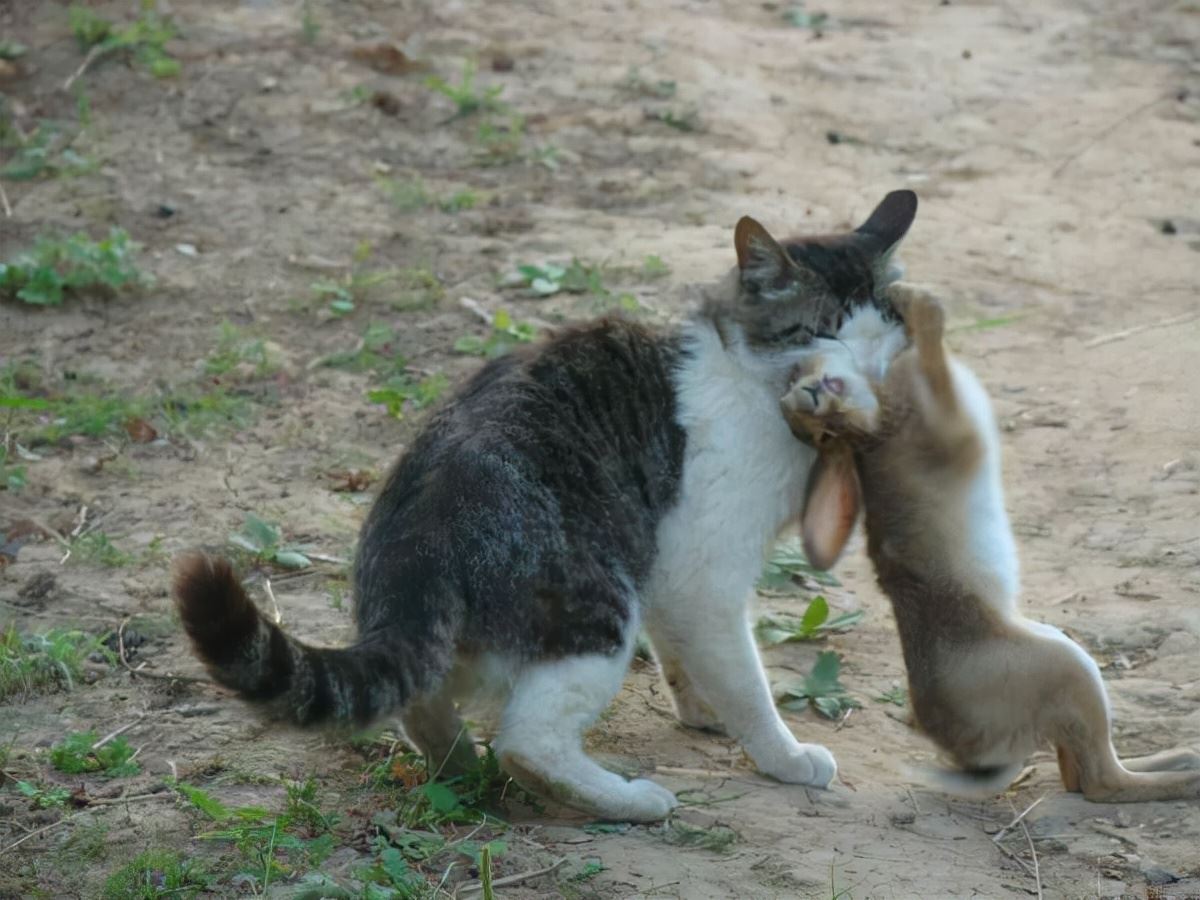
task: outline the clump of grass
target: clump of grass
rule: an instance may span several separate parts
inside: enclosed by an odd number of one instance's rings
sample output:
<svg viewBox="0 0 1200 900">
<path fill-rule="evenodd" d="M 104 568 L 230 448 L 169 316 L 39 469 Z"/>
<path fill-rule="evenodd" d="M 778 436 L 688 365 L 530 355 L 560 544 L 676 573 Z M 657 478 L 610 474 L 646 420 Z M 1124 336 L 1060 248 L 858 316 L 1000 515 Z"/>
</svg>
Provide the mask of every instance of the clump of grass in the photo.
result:
<svg viewBox="0 0 1200 900">
<path fill-rule="evenodd" d="M 6 443 L 0 443 L 0 490 L 8 490 L 14 492 L 21 490 L 26 484 L 27 480 L 25 467 L 11 464 L 9 460 L 9 449 Z"/>
<path fill-rule="evenodd" d="M 861 703 L 849 695 L 840 681 L 840 660 L 836 652 L 825 651 L 820 653 L 812 670 L 803 681 L 789 687 L 782 694 L 780 705 L 786 709 L 799 710 L 812 706 L 821 715 L 835 720 L 852 709 L 861 707 Z"/>
<path fill-rule="evenodd" d="M 662 100 L 670 99 L 676 95 L 678 84 L 674 81 L 645 76 L 638 67 L 630 67 L 619 86 L 625 91 L 636 96 L 647 97 Z"/>
<path fill-rule="evenodd" d="M 135 750 L 122 738 L 117 737 L 96 748 L 98 737 L 95 731 L 71 733 L 51 748 L 50 757 L 51 764 L 60 771 L 69 774 L 99 773 L 109 777 L 124 777 L 138 774 L 140 768 L 134 759 Z"/>
<path fill-rule="evenodd" d="M 453 192 L 441 195 L 432 192 L 420 178 L 402 180 L 380 177 L 377 182 L 393 206 L 398 210 L 406 213 L 435 208 L 447 213 L 455 213 L 474 208 L 480 201 L 480 195 L 469 188 L 461 188 Z"/>
<path fill-rule="evenodd" d="M 70 799 L 71 793 L 69 789 L 59 786 L 46 786 L 22 780 L 16 782 L 16 787 L 19 793 L 28 800 L 33 809 L 60 809 L 65 807 Z"/>
<path fill-rule="evenodd" d="M 111 568 L 119 568 L 129 564 L 134 560 L 131 555 L 119 549 L 103 531 L 90 531 L 72 540 L 70 546 L 72 560 L 97 564 Z"/>
<path fill-rule="evenodd" d="M 111 659 L 111 654 L 104 646 L 103 639 L 79 631 L 55 629 L 46 632 L 20 634 L 13 624 L 0 633 L 0 702 L 18 696 L 26 698 L 38 692 L 63 687 L 71 690 L 82 676 L 83 664 L 90 654 L 99 652 Z"/>
<path fill-rule="evenodd" d="M 112 294 L 147 283 L 148 279 L 134 264 L 135 247 L 124 230 L 115 227 L 106 239 L 94 241 L 82 234 L 64 238 L 44 237 L 38 240 L 32 250 L 7 263 L 0 263 L 0 295 L 7 295 L 33 305 L 60 305 L 66 294 L 100 291 Z"/>
<path fill-rule="evenodd" d="M 463 66 L 460 80 L 457 84 L 448 82 L 437 76 L 429 76 L 426 80 L 426 86 L 452 101 L 457 109 L 452 119 L 462 118 L 483 111 L 502 111 L 506 107 L 499 98 L 504 89 L 501 84 L 482 89 L 477 86 L 475 78 L 477 71 L 476 63 L 472 60 L 465 60 Z"/>
<path fill-rule="evenodd" d="M 286 569 L 300 569 L 309 567 L 312 563 L 299 547 L 282 544 L 282 535 L 280 527 L 276 524 L 268 522 L 253 514 L 248 514 L 241 530 L 229 537 L 230 543 L 251 554 L 256 563 L 272 563 Z"/>
<path fill-rule="evenodd" d="M 154 900 L 166 897 L 193 897 L 209 886 L 210 877 L 195 861 L 182 859 L 174 850 L 152 849 L 141 853 L 130 862 L 116 871 L 106 880 L 102 894 L 103 900 Z"/>
<path fill-rule="evenodd" d="M 273 353 L 265 340 L 246 336 L 236 325 L 226 321 L 221 324 L 216 348 L 205 361 L 204 369 L 207 374 L 218 377 L 227 375 L 237 369 L 245 368 L 256 378 L 267 377 L 279 369 L 277 354 Z"/>
<path fill-rule="evenodd" d="M 333 830 L 339 821 L 337 815 L 323 813 L 317 803 L 317 785 L 311 778 L 303 782 L 284 782 L 286 800 L 285 811 L 274 815 L 262 807 L 241 807 L 230 809 L 202 789 L 181 782 L 175 783 L 176 789 L 197 809 L 218 827 L 198 836 L 202 839 L 231 842 L 249 867 L 241 877 L 252 879 L 257 893 L 265 895 L 272 881 L 297 874 L 305 868 L 319 866 L 335 849 Z"/>
<path fill-rule="evenodd" d="M 788 541 L 780 542 L 774 549 L 765 566 L 757 586 L 759 590 L 790 591 L 802 586 L 805 579 L 827 587 L 839 586 L 840 582 L 830 573 L 815 568 L 807 560 L 798 540 L 793 539 Z"/>
<path fill-rule="evenodd" d="M 645 117 L 649 120 L 659 122 L 681 132 L 695 132 L 701 130 L 701 122 L 698 106 L 686 106 L 677 108 L 649 109 L 645 111 Z"/>
<path fill-rule="evenodd" d="M 504 355 L 517 345 L 533 341 L 537 335 L 536 327 L 529 323 L 517 322 L 505 310 L 499 310 L 494 314 L 490 334 L 483 338 L 473 335 L 464 336 L 458 339 L 453 346 L 455 352 L 494 358 Z"/>
<path fill-rule="evenodd" d="M 756 632 L 760 641 L 768 645 L 811 640 L 836 631 L 844 631 L 859 623 L 864 615 L 861 610 L 848 611 L 831 619 L 828 603 L 823 596 L 817 595 L 809 603 L 802 617 L 798 620 L 787 617 L 764 617 L 757 623 Z"/>
<path fill-rule="evenodd" d="M 85 174 L 95 169 L 96 163 L 73 149 L 71 145 L 73 138 L 66 137 L 56 124 L 48 121 L 41 121 L 30 133 L 24 133 L 7 122 L 0 110 L 0 148 L 11 152 L 9 159 L 0 169 L 0 178 L 12 181 L 24 181 L 38 178 L 71 177 Z"/>
<path fill-rule="evenodd" d="M 329 311 L 336 316 L 342 316 L 353 312 L 367 297 L 374 287 L 396 280 L 399 274 L 396 270 L 384 269 L 371 269 L 366 265 L 374 251 L 369 242 L 363 241 L 358 244 L 353 253 L 350 271 L 339 278 L 320 279 L 310 286 L 314 296 L 320 302 L 327 303 Z"/>
<path fill-rule="evenodd" d="M 167 42 L 177 36 L 177 30 L 170 20 L 158 14 L 154 0 L 143 0 L 141 16 L 127 25 L 119 25 L 103 17 L 88 7 L 78 4 L 72 5 L 68 11 L 70 27 L 81 49 L 87 51 L 92 59 L 118 53 L 128 53 L 135 63 L 159 79 L 177 76 L 181 69 L 179 61 L 170 55 L 166 48 Z"/>
<path fill-rule="evenodd" d="M 664 841 L 670 845 L 709 850 L 716 853 L 726 853 L 739 838 L 738 833 L 731 828 L 718 824 L 708 827 L 693 826 L 677 819 L 673 819 L 662 827 L 661 835 Z"/>
<path fill-rule="evenodd" d="M 367 398 L 370 403 L 383 405 L 391 417 L 402 420 L 406 412 L 425 408 L 436 402 L 444 392 L 449 383 L 445 375 L 438 373 L 421 377 L 416 377 L 407 373 L 399 373 L 386 380 L 381 386 L 372 389 L 367 392 Z"/>
</svg>

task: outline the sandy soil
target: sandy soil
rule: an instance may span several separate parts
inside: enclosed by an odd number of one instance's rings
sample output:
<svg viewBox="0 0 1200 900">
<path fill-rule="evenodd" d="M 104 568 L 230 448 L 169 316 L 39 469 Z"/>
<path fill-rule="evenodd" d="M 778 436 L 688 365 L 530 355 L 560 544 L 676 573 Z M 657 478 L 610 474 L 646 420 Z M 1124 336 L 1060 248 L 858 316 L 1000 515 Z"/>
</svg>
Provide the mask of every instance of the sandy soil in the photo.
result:
<svg viewBox="0 0 1200 900">
<path fill-rule="evenodd" d="M 716 277 L 732 263 L 731 224 L 746 212 L 785 233 L 854 225 L 889 188 L 913 187 L 922 205 L 903 254 L 912 279 L 936 285 L 951 307 L 954 346 L 990 386 L 1005 433 L 1005 472 L 1031 614 L 1066 629 L 1104 665 L 1123 753 L 1200 744 L 1200 428 L 1198 280 L 1200 269 L 1200 7 L 1193 2 L 846 2 L 820 27 L 787 21 L 788 4 L 687 0 L 665 3 L 313 2 L 314 41 L 304 40 L 298 3 L 179 1 L 181 76 L 159 81 L 119 59 L 98 63 L 80 78 L 92 115 L 73 147 L 101 164 L 88 175 L 4 184 L 12 214 L 0 219 L 0 259 L 47 231 L 125 227 L 144 247 L 140 262 L 158 281 L 139 296 L 77 298 L 55 310 L 0 304 L 0 366 L 29 357 L 50 380 L 68 371 L 94 376 L 132 394 L 202 378 L 222 320 L 274 344 L 278 370 L 222 375 L 254 410 L 244 428 L 141 444 L 114 438 L 41 448 L 24 491 L 0 493 L 0 530 L 31 517 L 68 532 L 81 506 L 134 562 L 121 568 L 68 560 L 54 541 L 31 540 L 0 574 L 0 620 L 32 631 L 69 624 L 103 632 L 128 618 L 145 639 L 134 658 L 156 673 L 201 674 L 172 625 L 166 594 L 166 557 L 194 544 L 222 545 L 249 512 L 284 524 L 287 537 L 331 556 L 347 557 L 370 495 L 332 492 L 329 471 L 386 467 L 420 426 L 420 410 L 397 422 L 363 397 L 372 376 L 313 364 L 354 344 L 369 321 L 390 325 L 410 366 L 458 381 L 479 362 L 452 345 L 486 328 L 461 300 L 540 324 L 595 315 L 613 301 L 587 293 L 538 298 L 496 284 L 519 263 L 578 259 L 606 263 L 605 284 L 634 295 L 647 319 L 666 322 L 686 308 L 686 285 Z M 731 742 L 677 726 L 653 668 L 640 662 L 590 743 L 618 767 L 646 772 L 697 802 L 678 814 L 690 826 L 728 825 L 739 837 L 725 852 L 669 844 L 660 828 L 591 833 L 578 817 L 516 809 L 498 876 L 568 860 L 554 872 L 499 891 L 502 897 L 1006 897 L 1184 896 L 1200 894 L 1200 804 L 1102 805 L 1063 794 L 1048 756 L 1005 798 L 963 802 L 904 785 L 901 766 L 930 756 L 897 707 L 873 700 L 903 675 L 894 626 L 859 548 L 837 572 L 845 587 L 825 591 L 835 607 L 865 609 L 862 625 L 822 642 L 768 650 L 774 680 L 796 679 L 825 647 L 843 655 L 843 681 L 865 705 L 843 722 L 790 714 L 795 733 L 833 748 L 846 782 L 825 794 L 758 778 Z M 336 737 L 268 729 L 210 685 L 149 680 L 100 665 L 93 684 L 0 707 L 0 742 L 16 736 L 8 769 L 92 792 L 147 792 L 174 766 L 227 802 L 277 802 L 281 789 L 258 776 L 315 775 L 329 807 L 362 806 L 363 755 Z M 89 808 L 0 858 L 0 895 L 89 896 L 134 850 L 163 846 L 220 859 L 196 814 L 171 800 Z M 0 4 L 0 31 L 30 47 L 20 73 L 0 83 L 28 127 L 39 118 L 76 119 L 76 97 L 59 89 L 82 60 L 61 3 Z M 424 85 L 428 71 L 381 73 L 353 50 L 383 39 L 453 82 L 467 58 L 526 122 L 518 159 L 480 166 L 476 116 L 449 122 L 454 106 Z M 146 773 L 128 785 L 57 775 L 34 754 L 72 729 L 108 731 L 136 721 L 128 733 Z M 362 270 L 428 268 L 445 288 L 433 306 L 407 311 L 401 283 L 380 284 L 340 319 L 311 299 L 314 280 L 343 277 L 362 241 L 373 249 Z M 350 633 L 335 566 L 275 584 L 285 623 L 302 637 L 336 644 Z M 481 202 L 460 212 L 394 203 L 378 180 L 420 180 L 439 199 L 470 189 Z M 60 815 L 31 811 L 10 786 L 0 789 L 0 847 Z M 370 857 L 366 841 L 347 839 L 324 868 L 342 876 Z M 1040 797 L 1038 806 L 998 846 L 994 832 Z M 802 596 L 763 598 L 767 610 L 799 611 Z M 671 268 L 664 279 L 639 272 L 651 253 Z M 85 827 L 101 839 L 93 857 L 73 843 Z M 106 3 L 95 8 L 126 20 L 136 3 Z"/>
</svg>

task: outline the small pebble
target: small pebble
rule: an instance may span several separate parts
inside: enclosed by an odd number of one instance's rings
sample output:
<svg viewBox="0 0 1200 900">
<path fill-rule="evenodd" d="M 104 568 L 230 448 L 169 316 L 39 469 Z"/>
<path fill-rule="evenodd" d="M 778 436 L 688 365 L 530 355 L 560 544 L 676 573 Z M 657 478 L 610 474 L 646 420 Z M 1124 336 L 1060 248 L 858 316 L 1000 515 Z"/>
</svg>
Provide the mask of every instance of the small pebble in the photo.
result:
<svg viewBox="0 0 1200 900">
<path fill-rule="evenodd" d="M 1177 228 L 1172 220 L 1166 219 L 1161 224 L 1160 229 L 1163 234 L 1169 235 L 1173 235 L 1177 233 Z"/>
</svg>

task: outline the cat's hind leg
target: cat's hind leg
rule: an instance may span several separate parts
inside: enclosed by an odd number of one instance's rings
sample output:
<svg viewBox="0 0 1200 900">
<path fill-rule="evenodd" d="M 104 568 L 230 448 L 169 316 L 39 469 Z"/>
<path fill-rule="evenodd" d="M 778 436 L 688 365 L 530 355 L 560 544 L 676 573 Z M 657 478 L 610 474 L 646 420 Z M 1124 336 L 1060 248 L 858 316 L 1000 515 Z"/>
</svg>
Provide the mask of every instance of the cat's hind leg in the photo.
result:
<svg viewBox="0 0 1200 900">
<path fill-rule="evenodd" d="M 502 767 L 522 785 L 564 804 L 608 820 L 646 822 L 664 819 L 677 802 L 672 792 L 646 779 L 629 781 L 599 765 L 583 751 L 582 736 L 616 694 L 629 665 L 636 622 L 629 624 L 625 647 L 613 654 L 588 654 L 528 663 L 517 677 L 501 719 L 500 728 L 494 744 Z"/>
<path fill-rule="evenodd" d="M 443 684 L 439 689 L 414 699 L 407 704 L 402 715 L 405 733 L 426 757 L 429 771 L 435 775 L 448 777 L 462 774 L 476 765 L 478 761 L 473 740 L 455 705 L 448 684 Z"/>
<path fill-rule="evenodd" d="M 725 730 L 715 712 L 699 695 L 687 674 L 676 650 L 668 643 L 661 645 L 654 643 L 654 653 L 672 698 L 678 720 L 684 725 L 693 728 L 721 733 Z"/>
</svg>

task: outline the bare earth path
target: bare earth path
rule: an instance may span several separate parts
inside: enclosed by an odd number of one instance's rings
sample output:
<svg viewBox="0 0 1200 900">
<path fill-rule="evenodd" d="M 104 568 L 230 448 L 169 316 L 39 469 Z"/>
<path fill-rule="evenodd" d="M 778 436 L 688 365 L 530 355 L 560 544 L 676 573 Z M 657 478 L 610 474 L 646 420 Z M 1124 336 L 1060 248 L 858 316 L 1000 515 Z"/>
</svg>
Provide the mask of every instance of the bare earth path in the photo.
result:
<svg viewBox="0 0 1200 900">
<path fill-rule="evenodd" d="M 462 299 L 535 325 L 594 315 L 632 292 L 644 317 L 665 322 L 685 309 L 684 285 L 716 277 L 732 263 L 731 224 L 748 212 L 778 231 L 826 230 L 856 223 L 888 189 L 913 187 L 922 205 L 903 254 L 911 279 L 936 285 L 951 309 L 954 345 L 990 388 L 1005 431 L 1007 493 L 1022 552 L 1026 603 L 1036 617 L 1065 628 L 1104 665 L 1124 754 L 1200 743 L 1200 13 L 1196 2 L 832 2 L 819 30 L 799 5 L 731 2 L 313 2 L 307 41 L 299 3 L 176 1 L 178 78 L 158 80 L 120 59 L 98 61 L 80 79 L 91 115 L 72 147 L 99 165 L 81 176 L 3 182 L 12 212 L 0 219 L 0 259 L 9 259 L 44 232 L 128 228 L 157 283 L 138 296 L 73 299 L 59 309 L 0 304 L 0 368 L 26 361 L 51 384 L 73 371 L 133 397 L 183 382 L 222 386 L 251 407 L 243 425 L 141 444 L 118 434 L 39 448 L 21 492 L 0 492 L 0 532 L 28 518 L 69 533 L 81 507 L 131 560 L 122 567 L 69 559 L 56 542 L 31 537 L 0 575 L 0 621 L 29 631 L 71 625 L 103 632 L 131 616 L 148 670 L 201 676 L 172 624 L 165 590 L 168 555 L 195 544 L 222 545 L 250 513 L 283 524 L 286 537 L 332 557 L 347 558 L 370 495 L 331 491 L 331 470 L 386 467 L 412 436 L 424 413 L 411 407 L 400 422 L 363 397 L 374 375 L 319 365 L 379 322 L 418 378 L 442 372 L 453 384 L 479 362 L 453 349 L 460 337 L 488 333 Z M 640 662 L 590 743 L 620 769 L 645 772 L 695 801 L 678 819 L 694 827 L 729 826 L 739 837 L 725 852 L 672 844 L 657 830 L 583 831 L 580 818 L 517 809 L 497 877 L 565 862 L 555 872 L 499 889 L 499 897 L 686 897 L 1022 897 L 1092 897 L 1200 895 L 1200 803 L 1097 805 L 1063 793 L 1048 755 L 1007 798 L 969 803 L 904 786 L 902 765 L 930 756 L 897 707 L 873 700 L 903 676 L 895 630 L 859 549 L 826 594 L 834 607 L 865 609 L 863 624 L 820 645 L 790 644 L 767 652 L 776 681 L 796 680 L 824 646 L 842 654 L 844 683 L 865 705 L 840 724 L 806 713 L 790 717 L 796 733 L 832 747 L 846 782 L 829 794 L 782 786 L 757 776 L 729 741 L 678 727 L 651 666 Z M 316 776 L 328 807 L 355 798 L 364 757 L 336 737 L 268 730 L 209 684 L 168 685 L 99 665 L 96 683 L 0 706 L 0 744 L 14 743 L 6 770 L 75 786 L 34 754 L 70 730 L 127 731 L 144 770 L 134 794 L 177 769 L 228 803 L 278 802 L 279 788 L 250 776 Z M 96 896 L 106 874 L 147 846 L 218 855 L 194 812 L 170 800 L 95 807 L 0 857 L 0 896 Z M 77 122 L 77 98 L 59 89 L 82 60 L 60 3 L 0 3 L 0 34 L 29 46 L 22 72 L 0 82 L 26 132 L 41 118 Z M 504 132 L 508 115 L 488 112 L 451 121 L 453 104 L 424 85 L 428 71 L 377 71 L 398 60 L 353 52 L 383 39 L 454 83 L 466 58 L 524 121 L 522 134 L 479 135 L 480 121 Z M 313 575 L 275 583 L 285 623 L 304 638 L 336 644 L 350 633 L 339 579 Z M 544 300 L 496 282 L 519 264 L 573 258 L 603 264 L 611 295 L 563 292 Z M 358 295 L 353 313 L 332 318 L 311 283 L 347 278 L 357 247 L 371 247 L 357 271 L 401 274 Z M 271 366 L 212 370 L 221 321 L 268 343 Z M 10 784 L 0 788 L 0 848 L 59 815 L 32 811 Z M 341 877 L 372 858 L 366 838 L 341 846 L 323 868 Z M 998 846 L 992 834 L 1041 796 L 1040 804 Z M 804 599 L 768 597 L 765 608 L 796 613 Z M 127 21 L 137 4 L 105 3 L 97 11 Z M 650 254 L 670 267 L 665 279 L 643 269 Z M 89 858 L 78 843 L 82 828 L 98 838 Z M 236 893 L 230 879 L 213 883 L 215 896 Z M 91 777 L 92 797 L 115 787 Z"/>
</svg>

